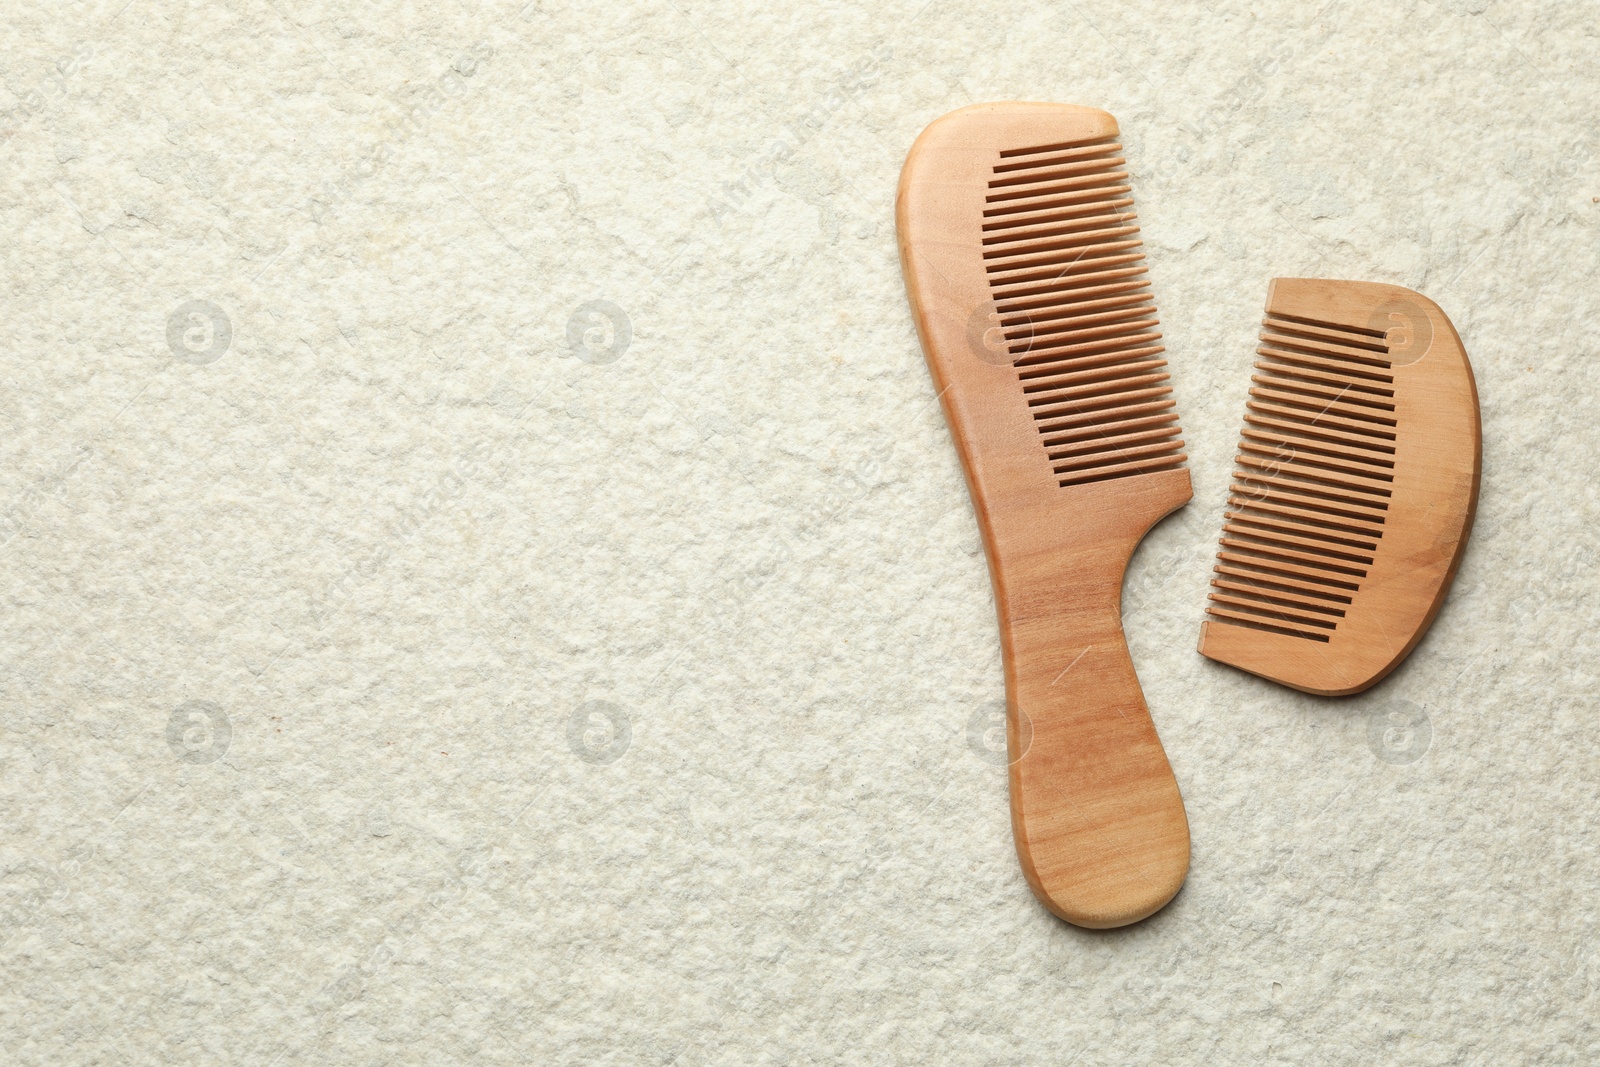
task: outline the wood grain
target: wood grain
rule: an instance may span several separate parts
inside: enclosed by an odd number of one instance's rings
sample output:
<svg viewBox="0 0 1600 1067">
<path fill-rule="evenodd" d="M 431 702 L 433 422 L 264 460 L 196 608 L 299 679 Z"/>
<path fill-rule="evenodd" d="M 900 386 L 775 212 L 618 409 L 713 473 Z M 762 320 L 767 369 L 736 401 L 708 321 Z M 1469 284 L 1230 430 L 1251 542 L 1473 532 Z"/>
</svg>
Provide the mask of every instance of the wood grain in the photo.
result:
<svg viewBox="0 0 1600 1067">
<path fill-rule="evenodd" d="M 1055 914 L 1082 927 L 1106 928 L 1129 924 L 1156 912 L 1179 890 L 1188 869 L 1190 833 L 1178 787 L 1144 701 L 1121 628 L 1121 585 L 1130 554 L 1151 526 L 1192 497 L 1115 119 L 1093 108 L 1006 102 L 964 108 L 930 124 L 912 147 L 902 173 L 896 213 L 902 265 L 917 329 L 966 473 L 994 584 L 1006 678 L 1012 824 L 1022 868 L 1037 897 Z"/>
<path fill-rule="evenodd" d="M 1198 650 L 1209 657 L 1307 692 L 1338 696 L 1365 690 L 1391 672 L 1417 644 L 1442 604 L 1461 559 L 1476 508 L 1481 466 L 1480 416 L 1472 369 L 1455 329 L 1435 303 L 1409 289 L 1376 283 L 1277 278 L 1271 288 L 1210 600 Z"/>
</svg>

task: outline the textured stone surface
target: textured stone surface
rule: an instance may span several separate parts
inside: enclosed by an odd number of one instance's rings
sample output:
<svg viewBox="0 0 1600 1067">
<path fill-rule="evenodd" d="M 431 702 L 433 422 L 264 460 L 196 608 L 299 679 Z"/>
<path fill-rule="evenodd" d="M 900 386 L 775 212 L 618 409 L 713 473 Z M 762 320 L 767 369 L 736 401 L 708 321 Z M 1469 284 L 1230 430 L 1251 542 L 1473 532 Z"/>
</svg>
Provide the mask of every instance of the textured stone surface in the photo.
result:
<svg viewBox="0 0 1600 1067">
<path fill-rule="evenodd" d="M 1589 9 L 1494 0 L 1386 4 L 930 3 L 746 11 L 738 5 L 374 4 L 336 15 L 301 2 L 13 4 L 0 31 L 0 331 L 7 383 L 0 393 L 0 1059 L 8 1063 L 1586 1064 L 1596 1061 L 1595 615 L 1600 46 Z M 896 260 L 891 201 L 903 153 L 927 121 L 969 102 L 1011 97 L 1101 105 L 1122 121 L 1191 454 L 1197 499 L 1147 540 L 1128 575 L 1126 622 L 1147 695 L 1186 797 L 1195 843 L 1190 882 L 1169 908 L 1135 929 L 1089 934 L 1050 919 L 1023 885 L 1009 838 L 1003 769 L 983 757 L 984 716 L 1002 687 L 992 603 L 970 506 L 909 320 Z M 1202 660 L 1193 651 L 1266 281 L 1274 274 L 1364 278 L 1418 287 L 1452 315 L 1474 360 L 1484 407 L 1485 473 L 1477 528 L 1452 598 L 1412 660 L 1367 696 L 1320 702 Z M 1417 734 L 1390 729 L 1389 713 L 1426 717 Z"/>
</svg>

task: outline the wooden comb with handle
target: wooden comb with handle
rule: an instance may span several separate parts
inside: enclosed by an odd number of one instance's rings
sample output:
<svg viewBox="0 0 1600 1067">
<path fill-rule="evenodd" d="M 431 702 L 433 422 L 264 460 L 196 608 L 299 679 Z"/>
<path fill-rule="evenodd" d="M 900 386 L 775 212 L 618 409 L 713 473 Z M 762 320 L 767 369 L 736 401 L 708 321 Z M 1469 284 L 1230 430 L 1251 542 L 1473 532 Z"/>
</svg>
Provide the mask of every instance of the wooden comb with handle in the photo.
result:
<svg viewBox="0 0 1600 1067">
<path fill-rule="evenodd" d="M 1011 810 L 1015 841 L 1027 881 L 1046 908 L 1071 923 L 1096 929 L 1126 925 L 1156 912 L 1178 892 L 1189 866 L 1189 832 L 1180 793 L 1141 693 L 1121 627 L 1121 586 L 1130 555 L 1148 530 L 1192 495 L 1115 122 L 1099 109 L 1050 104 L 1002 103 L 970 106 L 935 121 L 916 139 L 902 173 L 896 210 L 901 261 L 916 326 L 963 464 L 985 545 L 999 617 L 1006 683 Z"/>
<path fill-rule="evenodd" d="M 1270 288 L 1234 479 L 1199 650 L 1203 655 L 1307 692 L 1332 696 L 1360 692 L 1390 673 L 1416 645 L 1441 606 L 1467 541 L 1477 502 L 1481 463 L 1480 420 L 1473 371 L 1454 327 L 1435 303 L 1407 288 L 1374 283 L 1280 278 Z"/>
</svg>

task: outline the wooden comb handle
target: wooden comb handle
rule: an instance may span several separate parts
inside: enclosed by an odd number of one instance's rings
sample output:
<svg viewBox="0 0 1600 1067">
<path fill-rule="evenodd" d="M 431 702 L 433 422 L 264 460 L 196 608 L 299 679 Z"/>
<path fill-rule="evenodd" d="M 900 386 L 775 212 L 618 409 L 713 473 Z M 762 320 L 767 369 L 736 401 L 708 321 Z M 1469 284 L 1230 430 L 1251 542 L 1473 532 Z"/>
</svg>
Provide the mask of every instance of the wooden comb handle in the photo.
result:
<svg viewBox="0 0 1600 1067">
<path fill-rule="evenodd" d="M 1059 536 L 1003 536 L 991 542 L 1002 558 L 994 568 L 1007 684 L 1011 803 L 1014 835 L 1024 873 L 1035 894 L 1055 914 L 1077 925 L 1101 929 L 1129 924 L 1156 912 L 1177 893 L 1187 872 L 1190 848 L 1188 826 L 1179 790 L 1144 700 L 1121 627 L 1121 584 L 1132 551 L 1159 514 L 1133 518 L 1125 507 L 1099 533 L 1063 545 Z M 1077 531 L 1097 525 L 1092 507 L 1072 516 Z M 1029 523 L 1044 534 L 1054 523 Z M 1186 471 L 1172 473 L 1188 483 Z"/>
</svg>

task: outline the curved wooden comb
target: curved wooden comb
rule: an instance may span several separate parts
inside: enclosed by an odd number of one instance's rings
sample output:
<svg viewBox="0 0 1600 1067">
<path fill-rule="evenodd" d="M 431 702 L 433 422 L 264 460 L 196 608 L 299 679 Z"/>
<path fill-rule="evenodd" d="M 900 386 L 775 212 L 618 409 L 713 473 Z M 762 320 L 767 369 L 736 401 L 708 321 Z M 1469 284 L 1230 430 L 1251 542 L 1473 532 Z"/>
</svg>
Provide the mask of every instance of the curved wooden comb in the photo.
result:
<svg viewBox="0 0 1600 1067">
<path fill-rule="evenodd" d="M 896 213 L 902 265 L 918 333 L 963 463 L 987 553 L 999 616 L 1007 691 L 1012 823 L 1024 874 L 1036 895 L 1055 914 L 1082 927 L 1116 927 L 1144 918 L 1172 899 L 1188 872 L 1189 834 L 1181 796 L 1143 699 L 1120 624 L 1121 585 L 1130 554 L 1152 525 L 1192 497 L 1165 366 L 1114 118 L 1093 108 L 1008 102 L 968 107 L 933 122 L 914 143 L 902 172 Z"/>
<path fill-rule="evenodd" d="M 1450 321 L 1435 303 L 1407 288 L 1373 283 L 1279 278 L 1270 287 L 1254 378 L 1200 648 L 1201 654 L 1307 692 L 1333 696 L 1359 692 L 1390 673 L 1416 645 L 1441 606 L 1462 556 L 1475 512 L 1481 465 L 1481 434 L 1475 383 L 1467 355 Z"/>
</svg>

